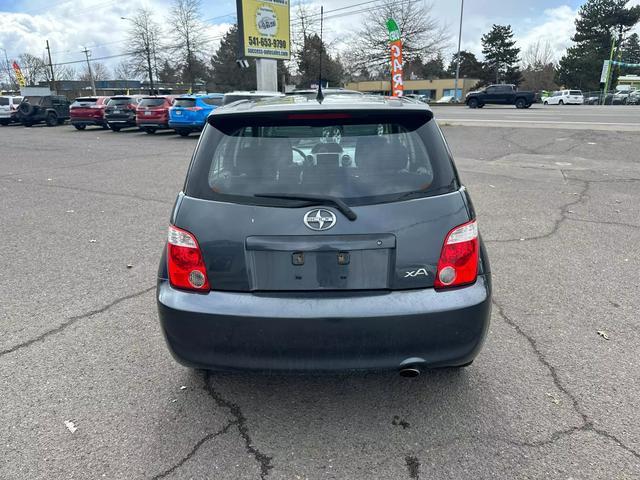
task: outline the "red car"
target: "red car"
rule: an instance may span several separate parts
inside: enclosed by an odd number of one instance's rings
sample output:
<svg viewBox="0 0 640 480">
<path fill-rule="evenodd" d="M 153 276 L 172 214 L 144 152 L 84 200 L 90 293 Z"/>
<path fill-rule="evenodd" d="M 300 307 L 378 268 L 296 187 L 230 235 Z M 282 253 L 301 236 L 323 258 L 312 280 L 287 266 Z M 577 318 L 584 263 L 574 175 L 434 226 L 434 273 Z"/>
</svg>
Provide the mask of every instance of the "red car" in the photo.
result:
<svg viewBox="0 0 640 480">
<path fill-rule="evenodd" d="M 137 108 L 136 123 L 139 127 L 147 133 L 152 134 L 161 129 L 169 129 L 169 109 L 172 105 L 174 100 L 174 96 L 148 96 L 142 98 Z"/>
<path fill-rule="evenodd" d="M 105 96 L 98 96 L 94 97 L 84 97 L 76 98 L 70 108 L 70 123 L 78 130 L 84 130 L 89 125 L 99 126 L 105 129 L 109 128 L 105 119 L 105 111 L 106 105 L 110 98 Z"/>
</svg>

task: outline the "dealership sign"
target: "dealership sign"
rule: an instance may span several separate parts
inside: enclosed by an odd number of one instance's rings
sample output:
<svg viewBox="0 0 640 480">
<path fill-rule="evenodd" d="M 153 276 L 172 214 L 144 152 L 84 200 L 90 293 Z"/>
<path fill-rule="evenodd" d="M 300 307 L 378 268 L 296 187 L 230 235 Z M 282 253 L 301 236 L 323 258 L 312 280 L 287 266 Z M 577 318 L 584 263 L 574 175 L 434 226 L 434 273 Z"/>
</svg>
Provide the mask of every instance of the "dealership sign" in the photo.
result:
<svg viewBox="0 0 640 480">
<path fill-rule="evenodd" d="M 608 79 L 609 75 L 610 67 L 611 62 L 609 60 L 605 60 L 602 67 L 600 83 L 606 83 Z"/>
<path fill-rule="evenodd" d="M 250 57 L 289 60 L 291 55 L 290 42 L 290 0 L 237 0 L 238 22 L 241 58 Z"/>
<path fill-rule="evenodd" d="M 389 33 L 391 56 L 391 71 L 392 79 L 391 84 L 392 96 L 400 97 L 403 96 L 404 87 L 403 82 L 403 65 L 402 44 L 400 31 L 394 19 L 387 19 L 387 26 Z"/>
</svg>

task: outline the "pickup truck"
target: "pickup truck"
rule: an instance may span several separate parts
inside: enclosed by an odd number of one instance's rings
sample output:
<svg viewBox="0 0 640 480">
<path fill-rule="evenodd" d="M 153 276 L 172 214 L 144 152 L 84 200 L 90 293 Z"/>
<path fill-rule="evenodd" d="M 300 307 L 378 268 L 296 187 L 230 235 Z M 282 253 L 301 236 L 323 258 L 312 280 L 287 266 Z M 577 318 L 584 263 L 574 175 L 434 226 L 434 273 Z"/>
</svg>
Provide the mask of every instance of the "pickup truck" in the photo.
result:
<svg viewBox="0 0 640 480">
<path fill-rule="evenodd" d="M 491 85 L 481 90 L 470 92 L 466 95 L 466 103 L 469 108 L 481 108 L 486 104 L 509 105 L 515 105 L 517 109 L 528 108 L 535 102 L 535 96 L 534 92 L 522 91 L 518 91 L 515 85 L 502 84 L 504 85 Z"/>
</svg>

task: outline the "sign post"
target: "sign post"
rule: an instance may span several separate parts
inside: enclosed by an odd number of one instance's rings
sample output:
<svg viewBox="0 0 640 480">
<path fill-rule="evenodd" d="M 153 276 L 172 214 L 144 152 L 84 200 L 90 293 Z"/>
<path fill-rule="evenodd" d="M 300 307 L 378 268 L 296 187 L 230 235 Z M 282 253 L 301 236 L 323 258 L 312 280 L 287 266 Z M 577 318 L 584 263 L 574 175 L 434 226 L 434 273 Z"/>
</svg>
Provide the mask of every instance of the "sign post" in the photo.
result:
<svg viewBox="0 0 640 480">
<path fill-rule="evenodd" d="M 387 19 L 387 26 L 389 35 L 391 54 L 391 75 L 392 73 L 391 88 L 392 96 L 397 97 L 402 97 L 404 92 L 403 77 L 403 66 L 402 43 L 399 29 L 394 19 Z"/>
<path fill-rule="evenodd" d="M 257 80 L 257 90 L 277 91 L 277 60 L 289 60 L 291 55 L 290 40 L 290 0 L 237 0 L 240 58 L 256 58 Z"/>
</svg>

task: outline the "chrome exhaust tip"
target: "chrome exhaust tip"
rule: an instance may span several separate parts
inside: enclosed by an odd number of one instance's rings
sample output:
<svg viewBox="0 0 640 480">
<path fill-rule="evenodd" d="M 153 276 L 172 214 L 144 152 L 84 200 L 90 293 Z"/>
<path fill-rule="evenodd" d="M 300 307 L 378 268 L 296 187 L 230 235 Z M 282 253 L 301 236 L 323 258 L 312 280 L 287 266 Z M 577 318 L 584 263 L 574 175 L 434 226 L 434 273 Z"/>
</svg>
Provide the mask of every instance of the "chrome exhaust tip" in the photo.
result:
<svg viewBox="0 0 640 480">
<path fill-rule="evenodd" d="M 420 369 L 414 366 L 409 366 L 411 367 L 404 367 L 399 370 L 399 373 L 401 377 L 408 378 L 414 378 L 418 377 L 422 373 Z"/>
</svg>

